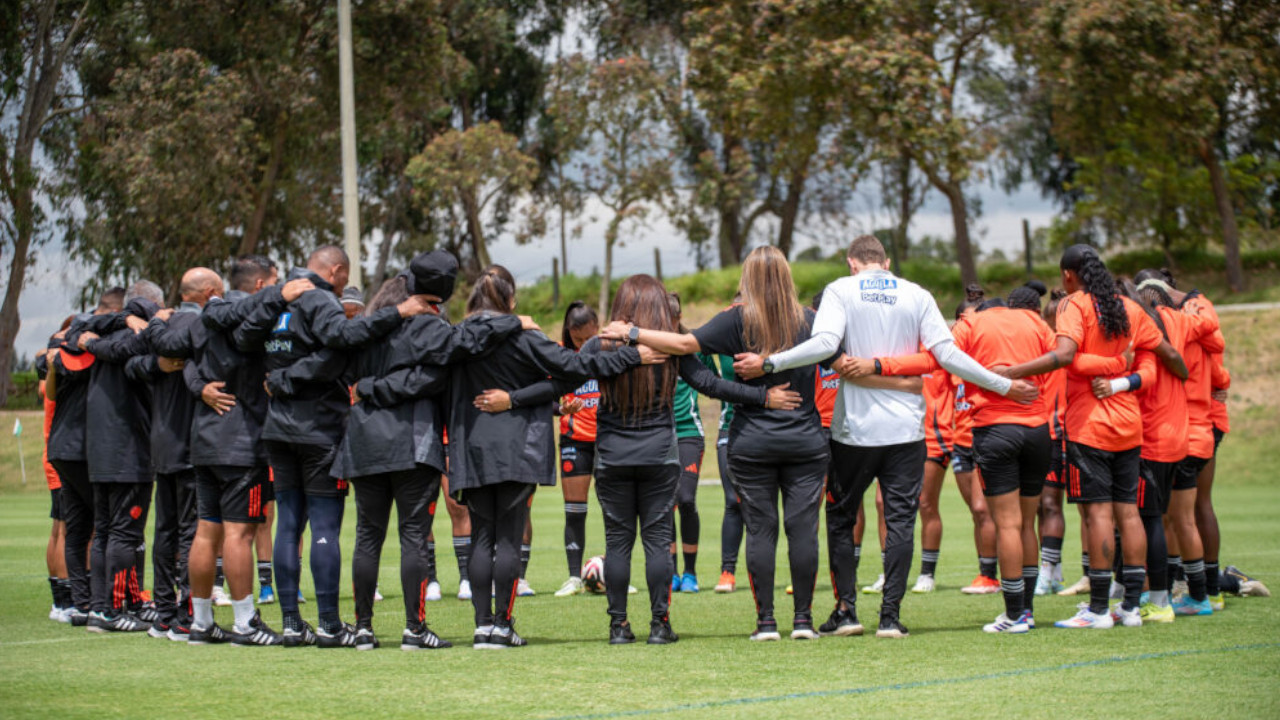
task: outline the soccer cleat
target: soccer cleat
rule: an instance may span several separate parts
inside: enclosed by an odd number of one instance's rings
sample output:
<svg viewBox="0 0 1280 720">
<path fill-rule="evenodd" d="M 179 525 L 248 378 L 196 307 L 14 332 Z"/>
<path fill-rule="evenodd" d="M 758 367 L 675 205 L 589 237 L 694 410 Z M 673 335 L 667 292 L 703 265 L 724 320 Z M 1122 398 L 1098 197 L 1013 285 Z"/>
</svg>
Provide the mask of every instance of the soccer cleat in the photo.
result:
<svg viewBox="0 0 1280 720">
<path fill-rule="evenodd" d="M 1029 629 L 1035 629 L 1036 626 L 1032 610 L 1028 609 L 1023 611 L 1022 615 L 1019 617 L 1018 622 L 1026 624 Z"/>
<path fill-rule="evenodd" d="M 272 604 L 276 602 L 275 594 L 272 586 L 268 585 L 265 585 L 261 587 L 257 602 L 262 605 Z"/>
<path fill-rule="evenodd" d="M 160 615 L 158 611 L 155 607 L 154 603 L 148 602 L 142 605 L 138 608 L 137 612 L 133 613 L 138 619 L 147 624 L 152 624 L 160 620 Z"/>
<path fill-rule="evenodd" d="M 584 593 L 585 591 L 585 585 L 581 578 L 571 576 L 565 582 L 554 594 L 554 597 L 567 597 Z"/>
<path fill-rule="evenodd" d="M 678 574 L 674 574 L 672 579 L 671 590 L 673 593 L 681 591 L 682 585 L 682 576 Z"/>
<path fill-rule="evenodd" d="M 405 628 L 402 634 L 401 650 L 414 651 L 422 649 L 445 649 L 453 646 L 450 642 L 440 637 L 423 624 L 416 628 Z"/>
<path fill-rule="evenodd" d="M 189 645 L 197 645 L 220 644 L 228 641 L 228 635 L 221 627 L 214 623 L 208 628 L 197 628 L 193 626 L 190 630 L 187 640 Z"/>
<path fill-rule="evenodd" d="M 681 583 L 681 592 L 694 594 L 699 593 L 700 589 L 696 575 L 691 573 L 686 573 L 682 576 Z"/>
<path fill-rule="evenodd" d="M 793 623 L 793 630 L 790 635 L 791 640 L 816 640 L 820 638 L 820 634 L 814 629 L 811 618 L 807 616 L 798 616 Z"/>
<path fill-rule="evenodd" d="M 969 586 L 961 589 L 961 593 L 972 595 L 994 594 L 1000 592 L 1001 587 L 999 581 L 980 574 L 973 581 Z"/>
<path fill-rule="evenodd" d="M 1109 612 L 1104 612 L 1100 614 L 1096 614 L 1091 611 L 1087 603 L 1082 603 L 1079 607 L 1078 612 L 1070 618 L 1055 622 L 1055 627 L 1069 629 L 1110 629 L 1114 626 L 1114 622 Z"/>
<path fill-rule="evenodd" d="M 609 635 L 609 644 L 614 645 L 630 644 L 635 642 L 635 636 L 628 621 L 611 620 Z"/>
<path fill-rule="evenodd" d="M 1171 585 L 1170 593 L 1171 597 L 1177 597 L 1185 595 L 1189 593 L 1189 587 L 1186 580 L 1175 580 Z"/>
<path fill-rule="evenodd" d="M 1125 627 L 1141 627 L 1143 623 L 1141 612 L 1139 606 L 1127 611 L 1124 607 L 1123 602 L 1115 604 L 1112 608 L 1110 615 L 1114 623 L 1119 624 Z"/>
<path fill-rule="evenodd" d="M 778 631 L 776 622 L 771 618 L 758 621 L 756 630 L 751 635 L 749 639 L 756 642 L 766 642 L 779 641 L 781 637 Z"/>
<path fill-rule="evenodd" d="M 884 574 L 880 574 L 877 580 L 872 585 L 864 586 L 861 591 L 865 594 L 882 594 L 885 578 Z"/>
<path fill-rule="evenodd" d="M 384 600 L 384 596 L 380 592 L 379 588 L 375 587 L 374 602 L 380 602 Z"/>
<path fill-rule="evenodd" d="M 678 635 L 672 629 L 668 621 L 662 620 L 653 620 L 651 623 L 651 628 L 649 636 L 647 640 L 647 644 L 652 645 L 663 645 L 676 643 L 679 639 Z"/>
<path fill-rule="evenodd" d="M 1208 600 L 1213 611 L 1217 612 L 1225 610 L 1225 602 L 1222 594 L 1220 594 L 1208 596 Z"/>
<path fill-rule="evenodd" d="M 466 601 L 472 599 L 472 589 L 469 580 L 462 580 L 459 585 L 459 588 L 456 596 L 458 600 Z"/>
<path fill-rule="evenodd" d="M 247 627 L 242 627 L 234 624 L 229 634 L 231 644 L 238 646 L 277 646 L 283 643 L 283 637 L 265 624 L 262 620 L 259 612 L 256 610 Z"/>
<path fill-rule="evenodd" d="M 60 608 L 56 605 L 52 605 L 48 617 L 52 621 L 64 623 L 70 623 L 71 619 L 70 615 L 72 608 Z"/>
<path fill-rule="evenodd" d="M 169 634 L 169 625 L 160 620 L 156 620 L 151 625 L 147 632 L 150 637 L 160 639 L 167 639 Z"/>
<path fill-rule="evenodd" d="M 527 645 L 527 641 L 516 632 L 513 626 L 499 626 L 495 625 L 490 640 L 491 644 L 500 649 L 502 648 L 523 647 Z"/>
<path fill-rule="evenodd" d="M 113 632 L 139 632 L 148 630 L 150 625 L 143 622 L 135 616 L 126 612 L 121 612 L 114 615 L 109 615 L 99 612 L 92 612 L 89 616 L 87 629 L 92 632 L 104 633 Z"/>
<path fill-rule="evenodd" d="M 987 633 L 1024 634 L 1030 631 L 1030 626 L 1023 622 L 1021 615 L 1017 620 L 1010 620 L 1003 612 L 991 623 L 984 625 L 982 629 Z"/>
<path fill-rule="evenodd" d="M 733 593 L 736 589 L 736 579 L 734 573 L 727 571 L 722 571 L 718 582 L 714 589 L 715 593 Z"/>
<path fill-rule="evenodd" d="M 1270 591 L 1261 581 L 1246 574 L 1234 565 L 1228 565 L 1223 572 L 1234 577 L 1239 581 L 1240 587 L 1238 595 L 1242 597 L 1270 597 Z"/>
<path fill-rule="evenodd" d="M 429 602 L 436 602 L 442 600 L 442 591 L 439 582 L 432 580 L 428 583 L 425 596 L 425 600 Z"/>
<path fill-rule="evenodd" d="M 176 620 L 169 625 L 167 639 L 173 642 L 188 642 L 190 631 L 189 623 L 185 620 Z"/>
<path fill-rule="evenodd" d="M 632 585 L 628 585 L 628 595 L 634 595 L 638 593 L 638 589 L 634 586 Z"/>
<path fill-rule="evenodd" d="M 1188 595 L 1177 598 L 1172 601 L 1172 609 L 1174 614 L 1180 616 L 1208 616 L 1213 614 L 1214 610 L 1210 598 L 1200 601 L 1196 601 Z"/>
<path fill-rule="evenodd" d="M 473 635 L 473 649 L 494 649 L 498 648 L 492 643 L 492 635 L 495 627 L 491 625 L 484 625 L 476 628 Z"/>
<path fill-rule="evenodd" d="M 935 579 L 932 575 L 922 574 L 918 578 L 911 590 L 912 593 L 923 594 L 931 593 L 935 591 L 936 585 Z"/>
<path fill-rule="evenodd" d="M 820 635 L 842 637 L 863 635 L 864 627 L 857 621 L 856 614 L 851 610 L 843 610 L 838 607 L 832 611 L 829 618 L 818 629 Z"/>
<path fill-rule="evenodd" d="M 88 623 L 89 613 L 73 607 L 71 608 L 68 616 L 70 624 L 74 627 L 86 627 Z"/>
<path fill-rule="evenodd" d="M 336 631 L 328 632 L 322 627 L 315 629 L 316 647 L 329 649 L 336 648 L 348 648 L 356 646 L 356 629 L 348 623 L 340 622 Z"/>
<path fill-rule="evenodd" d="M 1141 605 L 1139 610 L 1143 623 L 1172 623 L 1175 619 L 1175 614 L 1172 606 L 1158 606 L 1148 602 Z"/>
<path fill-rule="evenodd" d="M 1064 596 L 1069 596 L 1086 593 L 1090 592 L 1090 582 L 1088 576 L 1082 576 L 1077 582 L 1070 586 L 1058 591 L 1057 595 Z"/>
<path fill-rule="evenodd" d="M 357 650 L 363 651 L 372 650 L 378 648 L 380 644 L 372 630 L 371 627 L 361 626 L 356 628 L 355 639 L 355 646 Z"/>
<path fill-rule="evenodd" d="M 232 605 L 232 601 L 229 595 L 223 586 L 215 585 L 212 592 L 212 598 L 215 606 L 224 607 L 228 607 Z"/>
<path fill-rule="evenodd" d="M 288 647 L 310 646 L 317 644 L 317 637 L 311 625 L 305 621 L 300 621 L 299 627 L 291 627 L 287 622 L 282 633 L 283 646 Z"/>
<path fill-rule="evenodd" d="M 535 596 L 536 592 L 531 587 L 525 578 L 520 578 L 517 585 L 517 597 L 528 597 Z"/>
<path fill-rule="evenodd" d="M 905 626 L 897 619 L 887 620 L 882 618 L 879 624 L 876 634 L 876 638 L 889 639 L 903 639 L 909 637 L 909 632 Z"/>
</svg>

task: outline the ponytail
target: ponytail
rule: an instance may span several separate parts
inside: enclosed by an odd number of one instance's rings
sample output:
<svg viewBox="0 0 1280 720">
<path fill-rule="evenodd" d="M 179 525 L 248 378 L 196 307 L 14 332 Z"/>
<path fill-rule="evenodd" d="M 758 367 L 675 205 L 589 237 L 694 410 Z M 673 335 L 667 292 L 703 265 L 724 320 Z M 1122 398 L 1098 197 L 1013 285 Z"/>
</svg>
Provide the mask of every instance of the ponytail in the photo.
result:
<svg viewBox="0 0 1280 720">
<path fill-rule="evenodd" d="M 500 265 L 490 265 L 478 278 L 468 300 L 466 309 L 468 315 L 480 312 L 488 312 L 500 314 L 510 314 L 513 309 L 516 290 L 514 278 L 506 268 Z"/>
<path fill-rule="evenodd" d="M 1073 245 L 1065 251 L 1060 264 L 1061 269 L 1075 272 L 1079 279 L 1083 290 L 1092 297 L 1096 313 L 1105 338 L 1114 339 L 1127 336 L 1130 331 L 1129 317 L 1117 292 L 1116 282 L 1095 250 L 1088 245 Z"/>
</svg>

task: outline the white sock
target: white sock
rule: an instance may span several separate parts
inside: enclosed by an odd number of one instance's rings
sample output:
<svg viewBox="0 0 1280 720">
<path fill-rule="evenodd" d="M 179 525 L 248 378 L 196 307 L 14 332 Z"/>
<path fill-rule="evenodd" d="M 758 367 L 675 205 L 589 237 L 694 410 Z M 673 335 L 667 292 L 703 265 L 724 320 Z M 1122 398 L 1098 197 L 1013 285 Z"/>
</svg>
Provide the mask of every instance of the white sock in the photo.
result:
<svg viewBox="0 0 1280 720">
<path fill-rule="evenodd" d="M 239 600 L 232 599 L 232 604 L 235 620 L 235 625 L 238 630 L 243 631 L 248 629 L 250 623 L 254 616 L 254 605 L 252 595 L 249 595 Z"/>
<path fill-rule="evenodd" d="M 1168 591 L 1162 591 L 1149 591 L 1149 602 L 1158 607 L 1163 608 L 1169 605 Z"/>
<path fill-rule="evenodd" d="M 193 596 L 191 599 L 193 608 L 193 628 L 204 630 L 209 629 L 214 623 L 212 598 L 201 598 Z"/>
</svg>

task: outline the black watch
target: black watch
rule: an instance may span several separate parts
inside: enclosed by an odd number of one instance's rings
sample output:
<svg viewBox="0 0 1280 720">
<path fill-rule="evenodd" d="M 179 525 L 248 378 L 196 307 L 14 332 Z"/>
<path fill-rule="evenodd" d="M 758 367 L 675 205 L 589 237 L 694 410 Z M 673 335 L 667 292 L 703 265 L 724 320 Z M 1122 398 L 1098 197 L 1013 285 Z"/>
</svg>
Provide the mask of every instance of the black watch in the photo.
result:
<svg viewBox="0 0 1280 720">
<path fill-rule="evenodd" d="M 881 361 L 878 359 L 874 359 L 874 375 L 883 375 L 883 371 Z"/>
<path fill-rule="evenodd" d="M 633 324 L 628 332 L 627 339 L 628 344 L 633 346 L 638 344 L 640 328 Z"/>
<path fill-rule="evenodd" d="M 774 363 L 771 359 L 767 358 L 763 361 L 762 366 L 763 372 L 766 374 L 773 374 L 775 367 Z"/>
</svg>

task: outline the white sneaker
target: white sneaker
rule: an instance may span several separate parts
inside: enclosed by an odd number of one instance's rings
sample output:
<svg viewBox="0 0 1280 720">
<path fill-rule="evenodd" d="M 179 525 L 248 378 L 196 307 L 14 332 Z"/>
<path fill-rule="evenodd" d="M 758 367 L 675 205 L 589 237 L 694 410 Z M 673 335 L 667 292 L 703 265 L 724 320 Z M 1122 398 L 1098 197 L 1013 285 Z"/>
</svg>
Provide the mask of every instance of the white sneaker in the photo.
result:
<svg viewBox="0 0 1280 720">
<path fill-rule="evenodd" d="M 629 595 L 633 595 L 638 593 L 638 589 L 634 586 L 629 584 L 628 589 L 628 593 Z"/>
<path fill-rule="evenodd" d="M 1122 602 L 1115 604 L 1112 608 L 1110 615 L 1114 623 L 1119 623 L 1126 627 L 1141 627 L 1143 623 L 1139 608 L 1135 608 L 1131 610 L 1125 610 Z"/>
<path fill-rule="evenodd" d="M 1171 599 L 1187 595 L 1189 590 L 1188 584 L 1186 580 L 1176 580 L 1171 584 L 1170 595 Z"/>
<path fill-rule="evenodd" d="M 440 584 L 437 581 L 431 580 L 427 587 L 425 599 L 429 602 L 434 602 L 442 600 L 442 593 Z"/>
<path fill-rule="evenodd" d="M 1069 596 L 1090 592 L 1090 582 L 1088 576 L 1082 576 L 1076 583 L 1059 591 L 1057 594 L 1063 596 Z"/>
<path fill-rule="evenodd" d="M 1239 594 L 1242 597 L 1270 597 L 1270 591 L 1261 581 L 1254 579 L 1250 579 L 1241 582 Z"/>
<path fill-rule="evenodd" d="M 931 575 L 920 575 L 910 592 L 923 594 L 934 592 L 936 584 L 935 578 Z"/>
<path fill-rule="evenodd" d="M 384 598 L 377 587 L 375 587 L 374 602 L 380 602 L 384 600 Z"/>
<path fill-rule="evenodd" d="M 554 593 L 554 597 L 566 597 L 584 593 L 585 591 L 585 586 L 581 578 L 570 576 L 564 583 L 561 588 Z"/>
<path fill-rule="evenodd" d="M 458 600 L 472 600 L 472 589 L 469 580 L 462 580 L 459 585 L 459 588 L 456 596 Z"/>
<path fill-rule="evenodd" d="M 1055 622 L 1055 627 L 1070 629 L 1110 629 L 1115 625 L 1110 613 L 1094 614 L 1089 608 L 1087 603 L 1082 603 L 1077 613 L 1073 617 Z"/>
<path fill-rule="evenodd" d="M 520 578 L 518 582 L 517 591 L 517 596 L 522 597 L 528 597 L 536 595 L 536 593 L 531 587 L 525 578 Z"/>
<path fill-rule="evenodd" d="M 212 599 L 215 606 L 226 607 L 233 605 L 230 597 L 223 586 L 216 586 L 215 584 L 212 594 Z"/>
<path fill-rule="evenodd" d="M 50 620 L 62 623 L 71 623 L 70 610 L 72 609 L 65 609 L 59 608 L 55 605 L 52 605 L 48 616 Z"/>
<path fill-rule="evenodd" d="M 862 592 L 865 594 L 878 594 L 882 593 L 885 580 L 884 574 L 880 574 L 877 580 L 873 584 L 862 588 Z"/>
<path fill-rule="evenodd" d="M 994 622 L 983 626 L 983 631 L 987 633 L 997 633 L 1020 634 L 1029 632 L 1030 626 L 1025 622 L 1021 620 L 1014 621 L 1010 619 L 1003 613 L 996 618 Z"/>
</svg>

